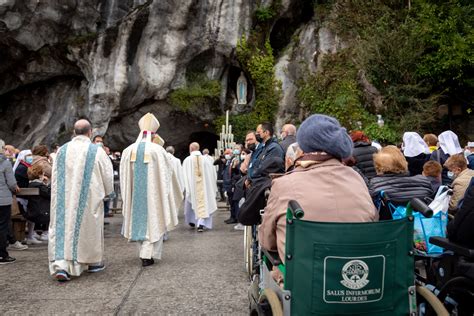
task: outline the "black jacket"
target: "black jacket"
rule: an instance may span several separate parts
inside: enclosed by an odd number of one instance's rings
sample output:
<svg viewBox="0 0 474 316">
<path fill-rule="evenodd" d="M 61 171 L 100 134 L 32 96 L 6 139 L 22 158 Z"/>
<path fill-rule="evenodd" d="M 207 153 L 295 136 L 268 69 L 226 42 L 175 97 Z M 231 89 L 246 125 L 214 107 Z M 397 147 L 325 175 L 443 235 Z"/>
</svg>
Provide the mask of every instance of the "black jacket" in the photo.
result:
<svg viewBox="0 0 474 316">
<path fill-rule="evenodd" d="M 275 173 L 283 173 L 284 171 L 283 162 L 281 158 L 276 157 L 272 157 L 265 160 L 262 164 L 262 177 L 253 180 L 250 188 L 247 189 L 245 193 L 245 201 L 241 206 L 239 211 L 238 220 L 242 225 L 250 225 L 259 224 L 261 221 L 260 211 L 266 206 L 265 191 L 271 188 L 272 180 L 269 175 Z"/>
<path fill-rule="evenodd" d="M 373 154 L 377 152 L 377 149 L 369 143 L 363 142 L 355 142 L 354 145 L 353 156 L 356 161 L 356 166 L 369 180 L 376 175 L 373 159 Z"/>
<path fill-rule="evenodd" d="M 422 153 L 420 155 L 413 157 L 405 157 L 408 163 L 408 169 L 411 176 L 418 175 L 422 174 L 423 168 L 424 163 L 429 160 L 430 156 L 430 155 Z"/>
<path fill-rule="evenodd" d="M 39 225 L 43 224 L 47 226 L 49 224 L 50 216 L 51 189 L 51 187 L 46 185 L 41 182 L 37 181 L 32 181 L 29 185 L 30 188 L 39 188 L 39 195 L 35 196 L 28 196 L 28 204 L 27 211 L 25 217 L 29 220 Z"/>
<path fill-rule="evenodd" d="M 463 201 L 461 206 L 458 210 L 453 220 L 449 222 L 447 229 L 448 233 L 448 237 L 450 241 L 455 242 L 465 247 L 472 249 L 474 249 L 474 181 L 474 177 L 470 183 L 465 193 Z"/>
</svg>

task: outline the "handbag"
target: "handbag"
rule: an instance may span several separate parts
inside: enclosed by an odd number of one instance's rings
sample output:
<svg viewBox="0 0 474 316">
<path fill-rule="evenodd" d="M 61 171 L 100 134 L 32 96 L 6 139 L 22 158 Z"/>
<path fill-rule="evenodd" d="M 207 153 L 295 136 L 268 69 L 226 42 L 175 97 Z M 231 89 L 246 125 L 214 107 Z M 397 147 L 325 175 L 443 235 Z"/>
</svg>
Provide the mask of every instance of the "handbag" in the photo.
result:
<svg viewBox="0 0 474 316">
<path fill-rule="evenodd" d="M 16 198 L 16 195 L 13 195 L 12 200 L 11 211 L 11 215 L 12 217 L 17 215 L 21 214 L 18 204 L 18 202 Z"/>
</svg>

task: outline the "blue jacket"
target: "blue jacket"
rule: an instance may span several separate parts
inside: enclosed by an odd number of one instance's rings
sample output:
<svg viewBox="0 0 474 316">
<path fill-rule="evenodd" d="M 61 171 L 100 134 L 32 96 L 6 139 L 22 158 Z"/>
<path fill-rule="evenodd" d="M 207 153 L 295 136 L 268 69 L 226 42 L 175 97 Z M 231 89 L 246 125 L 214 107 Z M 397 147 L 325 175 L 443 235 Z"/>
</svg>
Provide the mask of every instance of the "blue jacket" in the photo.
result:
<svg viewBox="0 0 474 316">
<path fill-rule="evenodd" d="M 474 170 L 474 154 L 469 154 L 471 155 L 467 156 L 468 163 L 468 167 L 473 170 Z"/>
<path fill-rule="evenodd" d="M 284 163 L 285 154 L 281 146 L 272 138 L 265 143 L 260 144 L 252 155 L 250 164 L 248 170 L 248 178 L 251 180 L 258 178 L 262 176 L 262 172 L 261 167 L 262 161 L 271 157 L 281 158 Z"/>
</svg>

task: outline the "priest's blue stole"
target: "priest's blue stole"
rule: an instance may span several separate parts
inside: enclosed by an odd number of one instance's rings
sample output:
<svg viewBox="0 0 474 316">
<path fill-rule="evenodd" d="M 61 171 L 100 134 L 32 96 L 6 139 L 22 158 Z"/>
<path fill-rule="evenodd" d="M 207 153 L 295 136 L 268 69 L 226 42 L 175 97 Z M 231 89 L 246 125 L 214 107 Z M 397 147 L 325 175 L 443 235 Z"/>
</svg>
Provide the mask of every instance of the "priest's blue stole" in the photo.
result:
<svg viewBox="0 0 474 316">
<path fill-rule="evenodd" d="M 95 144 L 89 144 L 84 171 L 83 173 L 83 177 L 79 199 L 77 212 L 75 225 L 74 229 L 73 250 L 73 260 L 77 262 L 77 250 L 79 238 L 80 229 L 82 222 L 84 211 L 88 201 L 89 192 L 90 188 L 90 184 L 95 163 L 96 154 L 99 146 Z"/>
<path fill-rule="evenodd" d="M 136 160 L 134 163 L 132 208 L 131 212 L 132 214 L 132 229 L 131 240 L 136 241 L 142 241 L 146 239 L 147 226 L 148 208 L 147 192 L 148 164 L 144 162 L 145 148 L 145 142 L 141 142 L 138 146 Z"/>
<path fill-rule="evenodd" d="M 66 156 L 67 148 L 69 143 L 64 144 L 58 152 L 57 157 L 57 177 L 56 175 L 57 186 L 56 216 L 55 227 L 56 231 L 55 240 L 55 260 L 60 260 L 64 259 L 64 247 L 65 225 L 65 168 Z"/>
</svg>

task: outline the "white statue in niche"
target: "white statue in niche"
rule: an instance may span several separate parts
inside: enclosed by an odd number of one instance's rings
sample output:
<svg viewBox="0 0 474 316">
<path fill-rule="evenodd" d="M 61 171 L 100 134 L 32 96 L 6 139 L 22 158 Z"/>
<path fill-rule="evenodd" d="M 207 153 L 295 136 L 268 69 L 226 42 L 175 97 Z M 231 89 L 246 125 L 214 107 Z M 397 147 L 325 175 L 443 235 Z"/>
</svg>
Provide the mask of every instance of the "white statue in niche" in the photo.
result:
<svg viewBox="0 0 474 316">
<path fill-rule="evenodd" d="M 238 104 L 247 104 L 247 81 L 242 71 L 237 82 L 237 94 Z"/>
</svg>

